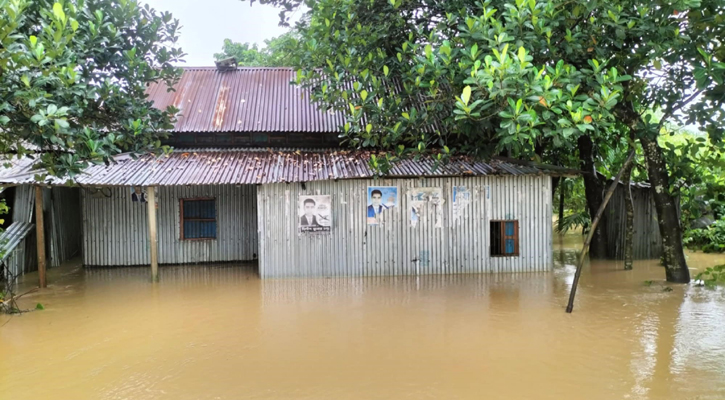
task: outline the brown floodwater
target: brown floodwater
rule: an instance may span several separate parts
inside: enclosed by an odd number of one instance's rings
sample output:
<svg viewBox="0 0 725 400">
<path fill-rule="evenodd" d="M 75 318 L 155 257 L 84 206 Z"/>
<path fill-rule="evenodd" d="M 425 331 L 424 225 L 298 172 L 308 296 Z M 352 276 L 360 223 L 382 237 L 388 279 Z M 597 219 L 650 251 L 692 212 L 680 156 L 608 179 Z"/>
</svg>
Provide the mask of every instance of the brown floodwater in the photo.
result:
<svg viewBox="0 0 725 400">
<path fill-rule="evenodd" d="M 46 309 L 0 320 L 0 399 L 512 399 L 725 399 L 725 291 L 678 284 L 665 292 L 664 272 L 655 261 L 637 261 L 633 271 L 623 271 L 617 262 L 595 262 L 584 270 L 573 315 L 563 312 L 574 273 L 575 250 L 581 241 L 575 234 L 556 244 L 556 268 L 549 273 L 259 281 L 253 267 L 219 266 L 161 267 L 161 283 L 150 284 L 147 268 L 84 269 L 73 263 L 49 272 L 50 288 L 23 298 L 20 305 L 30 308 L 40 301 Z M 696 269 L 725 262 L 724 255 L 689 254 L 690 265 Z M 31 286 L 38 277 L 29 273 L 23 286 Z"/>
</svg>

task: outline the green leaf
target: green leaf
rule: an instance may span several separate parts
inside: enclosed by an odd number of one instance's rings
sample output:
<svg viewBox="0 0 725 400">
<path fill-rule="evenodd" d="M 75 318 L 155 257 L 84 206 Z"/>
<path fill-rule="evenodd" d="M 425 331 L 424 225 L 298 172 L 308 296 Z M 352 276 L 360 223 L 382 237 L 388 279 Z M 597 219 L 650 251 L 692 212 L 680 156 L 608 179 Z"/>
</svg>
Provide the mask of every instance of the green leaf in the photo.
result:
<svg viewBox="0 0 725 400">
<path fill-rule="evenodd" d="M 0 125 L 6 125 L 10 120 L 10 118 L 4 115 L 0 115 Z"/>
<path fill-rule="evenodd" d="M 464 104 L 467 106 L 471 96 L 471 87 L 469 86 L 465 86 L 462 92 L 461 99 Z"/>
<path fill-rule="evenodd" d="M 54 3 L 53 8 L 53 13 L 57 19 L 58 19 L 64 22 L 66 17 L 61 3 Z"/>
<path fill-rule="evenodd" d="M 389 73 L 389 69 L 388 66 L 384 65 L 383 68 L 384 75 L 387 77 Z"/>
<path fill-rule="evenodd" d="M 366 90 L 362 90 L 360 93 L 360 95 L 363 101 L 365 101 L 368 96 L 368 92 Z"/>
<path fill-rule="evenodd" d="M 38 310 L 43 310 L 45 309 L 43 305 L 41 303 L 37 303 L 35 309 Z"/>
<path fill-rule="evenodd" d="M 425 54 L 427 58 L 431 58 L 432 52 L 432 47 L 430 44 L 426 44 L 425 49 L 424 47 Z"/>
</svg>

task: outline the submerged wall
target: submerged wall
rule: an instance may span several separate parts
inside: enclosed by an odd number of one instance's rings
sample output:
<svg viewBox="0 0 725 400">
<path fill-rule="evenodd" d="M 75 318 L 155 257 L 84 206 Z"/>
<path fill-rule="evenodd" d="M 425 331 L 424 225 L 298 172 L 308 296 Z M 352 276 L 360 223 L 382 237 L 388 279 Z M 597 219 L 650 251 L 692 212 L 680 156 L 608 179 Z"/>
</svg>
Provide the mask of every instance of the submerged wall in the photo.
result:
<svg viewBox="0 0 725 400">
<path fill-rule="evenodd" d="M 642 187 L 632 185 L 632 193 L 634 216 L 633 259 L 658 259 L 662 253 L 662 243 L 654 201 L 649 187 Z M 626 238 L 626 209 L 624 185 L 620 184 L 615 191 L 605 211 L 608 219 L 607 224 L 608 232 L 609 258 L 624 260 L 624 250 Z"/>
<path fill-rule="evenodd" d="M 49 248 L 46 252 L 51 267 L 58 267 L 64 262 L 80 254 L 82 246 L 82 235 L 80 205 L 80 188 L 56 187 L 44 190 L 46 196 L 44 200 L 46 241 Z"/>
<path fill-rule="evenodd" d="M 258 253 L 256 203 L 256 187 L 250 185 L 228 186 L 205 186 L 161 187 L 157 189 L 158 207 L 157 215 L 158 229 L 159 264 L 171 264 L 236 261 L 254 260 Z M 82 193 L 84 265 L 96 266 L 148 265 L 150 260 L 148 243 L 147 204 L 131 201 L 132 187 L 119 187 L 100 190 L 84 189 Z M 180 198 L 216 198 L 217 239 L 193 240 L 180 240 Z"/>
<path fill-rule="evenodd" d="M 80 207 L 80 189 L 67 187 L 43 188 L 43 201 L 47 267 L 51 268 L 60 266 L 64 262 L 80 254 L 82 237 Z M 12 214 L 13 222 L 28 222 L 33 224 L 33 229 L 11 253 L 6 264 L 12 274 L 18 275 L 37 270 L 37 252 L 35 222 L 35 187 L 30 185 L 20 185 L 15 188 L 15 199 Z"/>
<path fill-rule="evenodd" d="M 257 192 L 260 257 L 259 269 L 262 277 L 365 276 L 535 271 L 548 270 L 552 267 L 551 179 L 547 176 L 487 176 L 488 177 L 324 181 L 306 183 L 305 188 L 300 184 L 275 184 L 259 186 Z M 299 227 L 301 207 L 299 195 L 330 195 L 332 226 L 329 232 L 301 233 Z M 513 219 L 519 221 L 519 256 L 490 257 L 489 222 L 496 219 Z M 441 187 L 444 201 L 440 216 L 423 214 L 413 227 L 408 190 L 423 187 Z M 385 218 L 380 225 L 367 225 L 368 186 L 396 186 L 398 193 L 398 205 L 385 211 Z M 469 194 L 468 204 L 463 208 L 459 202 L 454 208 L 453 187 L 465 187 Z"/>
</svg>

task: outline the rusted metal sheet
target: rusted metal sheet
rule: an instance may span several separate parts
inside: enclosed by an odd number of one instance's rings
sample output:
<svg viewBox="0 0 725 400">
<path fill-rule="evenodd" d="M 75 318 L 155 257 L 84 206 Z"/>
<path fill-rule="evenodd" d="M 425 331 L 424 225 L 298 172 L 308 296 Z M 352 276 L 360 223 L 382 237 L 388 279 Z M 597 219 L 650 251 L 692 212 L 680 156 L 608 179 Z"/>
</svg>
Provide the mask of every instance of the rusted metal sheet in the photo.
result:
<svg viewBox="0 0 725 400">
<path fill-rule="evenodd" d="M 368 165 L 372 153 L 363 151 L 266 149 L 179 149 L 167 156 L 146 155 L 136 159 L 123 155 L 116 157 L 114 163 L 108 166 L 91 166 L 76 178 L 79 185 L 105 186 L 167 186 L 253 184 L 370 178 L 375 177 L 375 171 Z M 523 165 L 497 159 L 486 162 L 458 155 L 445 164 L 436 165 L 435 159 L 423 157 L 416 160 L 408 159 L 394 163 L 386 178 L 505 175 L 520 175 L 559 174 L 564 172 L 549 166 L 528 164 Z M 0 184 L 29 184 L 35 182 L 36 171 L 32 171 L 32 163 L 26 163 L 24 169 L 17 166 L 8 171 L 0 171 Z M 46 184 L 65 185 L 65 180 L 46 178 Z"/>
<path fill-rule="evenodd" d="M 158 256 L 160 264 L 181 264 L 252 260 L 257 258 L 258 248 L 257 240 L 256 191 L 255 186 L 246 185 L 234 186 L 208 186 L 161 187 L 157 191 Z M 83 240 L 84 244 L 83 259 L 84 265 L 96 266 L 149 265 L 150 260 L 147 212 L 146 204 L 131 201 L 132 187 L 119 187 L 97 191 L 82 189 Z M 211 198 L 216 200 L 217 216 L 217 238 L 210 240 L 180 240 L 180 199 Z"/>
<path fill-rule="evenodd" d="M 338 181 L 322 181 L 306 183 L 305 188 L 300 184 L 274 184 L 258 186 L 257 193 L 260 257 L 259 268 L 262 277 L 307 277 L 370 276 L 542 271 L 552 269 L 551 177 L 543 175 L 455 177 L 415 179 L 369 179 Z M 298 231 L 299 195 L 330 195 L 333 226 L 329 233 L 305 234 Z M 423 187 L 441 187 L 444 200 L 440 227 L 430 219 L 421 218 L 414 226 L 411 222 L 410 202 L 406 196 L 408 190 Z M 490 220 L 519 220 L 519 256 L 495 257 L 490 256 Z M 398 205 L 386 211 L 391 213 L 383 224 L 367 225 L 367 186 L 395 186 L 398 191 Z M 465 187 L 470 197 L 465 209 L 454 210 L 453 187 Z"/>
<path fill-rule="evenodd" d="M 651 193 L 650 186 L 645 183 L 632 183 L 632 193 L 634 217 L 633 254 L 633 259 L 658 259 L 662 254 L 662 243 L 655 205 Z M 605 210 L 607 218 L 607 232 L 609 247 L 609 257 L 620 260 L 624 260 L 624 250 L 626 238 L 626 208 L 625 185 L 619 184 Z"/>
<path fill-rule="evenodd" d="M 180 110 L 173 132 L 322 132 L 331 133 L 338 132 L 340 126 L 344 124 L 344 116 L 340 113 L 319 110 L 317 106 L 311 102 L 308 91 L 289 83 L 295 79 L 295 72 L 294 68 L 248 67 L 221 71 L 214 67 L 185 68 L 180 81 L 175 87 L 176 91 L 168 91 L 168 86 L 161 82 L 150 86 L 146 93 L 157 108 L 164 109 L 171 104 Z"/>
</svg>

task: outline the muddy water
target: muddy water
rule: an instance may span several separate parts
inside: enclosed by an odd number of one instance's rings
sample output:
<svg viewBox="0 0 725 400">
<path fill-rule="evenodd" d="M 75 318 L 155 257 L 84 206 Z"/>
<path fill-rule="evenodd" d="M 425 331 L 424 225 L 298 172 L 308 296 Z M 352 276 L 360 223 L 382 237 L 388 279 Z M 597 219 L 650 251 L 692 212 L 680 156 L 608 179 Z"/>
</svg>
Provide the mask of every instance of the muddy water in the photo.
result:
<svg viewBox="0 0 725 400">
<path fill-rule="evenodd" d="M 663 271 L 655 262 L 637 262 L 634 271 L 626 272 L 616 263 L 595 263 L 584 270 L 574 315 L 563 313 L 572 277 L 577 236 L 558 244 L 556 269 L 550 273 L 335 280 L 331 279 L 259 281 L 251 267 L 162 267 L 160 285 L 150 285 L 146 268 L 86 270 L 71 265 L 51 271 L 49 289 L 24 299 L 25 307 L 41 302 L 47 309 L 10 319 L 0 316 L 0 374 L 0 399 L 523 399 L 725 399 L 725 292 L 680 285 L 664 292 Z M 725 262 L 725 256 L 691 255 L 690 264 L 699 268 Z M 647 280 L 656 280 L 650 287 L 642 283 Z"/>
</svg>

